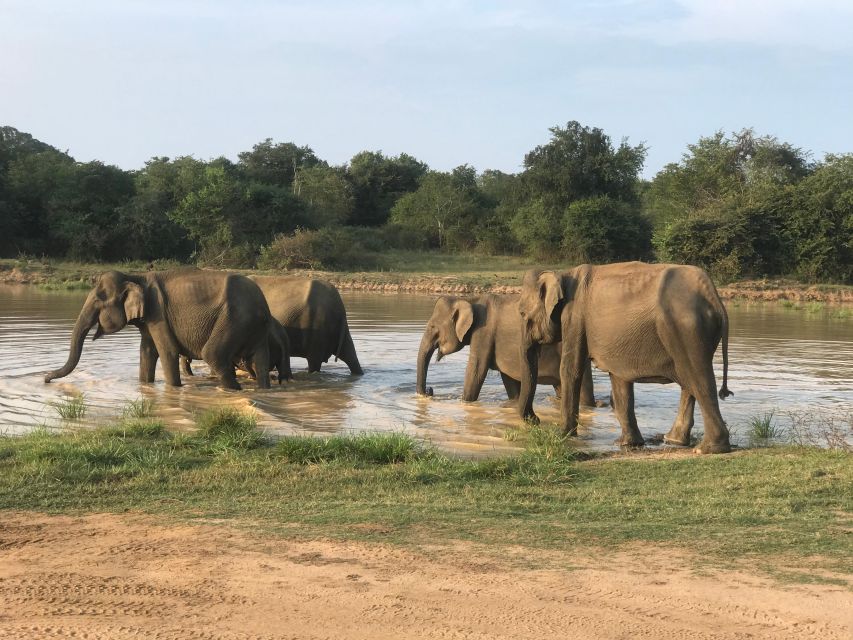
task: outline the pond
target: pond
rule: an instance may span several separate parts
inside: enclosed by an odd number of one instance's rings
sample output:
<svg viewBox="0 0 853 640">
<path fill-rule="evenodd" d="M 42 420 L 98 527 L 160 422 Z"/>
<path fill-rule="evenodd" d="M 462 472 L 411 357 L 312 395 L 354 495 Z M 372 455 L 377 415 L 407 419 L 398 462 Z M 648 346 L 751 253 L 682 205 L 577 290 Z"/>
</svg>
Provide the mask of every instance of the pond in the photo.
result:
<svg viewBox="0 0 853 640">
<path fill-rule="evenodd" d="M 342 292 L 364 377 L 351 377 L 344 363 L 328 362 L 321 373 L 308 374 L 305 359 L 293 358 L 295 381 L 260 391 L 248 380 L 241 392 L 219 390 L 202 362 L 194 363 L 197 376 L 185 379 L 183 388 L 166 387 L 159 365 L 155 384 L 137 382 L 139 333 L 131 327 L 95 342 L 87 340 L 79 366 L 70 376 L 45 385 L 42 375 L 66 362 L 71 330 L 86 292 L 49 292 L 26 286 L 0 286 L 0 428 L 6 433 L 22 433 L 42 424 L 52 427 L 63 426 L 52 403 L 83 393 L 89 411 L 79 425 L 87 426 L 106 422 L 120 414 L 127 402 L 142 397 L 153 401 L 155 414 L 174 429 L 192 428 L 194 414 L 219 404 L 254 408 L 263 427 L 276 434 L 323 434 L 361 431 L 403 431 L 429 440 L 444 450 L 482 456 L 517 449 L 518 443 L 504 434 L 520 426 L 514 407 L 508 405 L 498 372 L 490 372 L 478 402 L 465 404 L 460 400 L 468 349 L 430 366 L 428 384 L 436 389 L 434 398 L 419 398 L 415 393 L 416 358 L 421 334 L 436 298 L 422 295 Z M 794 309 L 772 304 L 728 304 L 731 325 L 729 386 L 736 395 L 720 404 L 736 444 L 749 445 L 749 423 L 755 417 L 773 414 L 772 420 L 783 432 L 794 428 L 821 442 L 828 424 L 849 437 L 853 415 L 853 317 L 832 308 Z M 677 385 L 636 385 L 637 419 L 645 437 L 666 433 L 675 416 L 679 394 Z M 612 449 L 620 428 L 609 407 L 582 410 L 579 445 L 593 450 Z M 552 387 L 539 386 L 535 407 L 543 421 L 556 421 L 560 415 Z M 594 369 L 595 396 L 609 395 L 608 375 Z M 718 349 L 716 364 L 718 387 L 723 369 Z M 701 416 L 697 406 L 695 433 L 702 430 Z"/>
</svg>

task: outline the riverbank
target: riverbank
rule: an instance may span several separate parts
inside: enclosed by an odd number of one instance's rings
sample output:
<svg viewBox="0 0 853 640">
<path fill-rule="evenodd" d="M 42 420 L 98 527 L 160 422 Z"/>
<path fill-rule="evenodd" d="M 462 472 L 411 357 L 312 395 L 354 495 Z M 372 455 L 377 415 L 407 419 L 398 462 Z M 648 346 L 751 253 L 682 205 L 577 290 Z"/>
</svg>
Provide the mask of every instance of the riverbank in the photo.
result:
<svg viewBox="0 0 853 640">
<path fill-rule="evenodd" d="M 529 260 L 512 256 L 492 257 L 390 252 L 389 257 L 390 270 L 378 272 L 338 272 L 295 270 L 287 274 L 325 278 L 342 289 L 393 293 L 446 294 L 467 295 L 485 293 L 518 293 L 523 271 L 531 266 Z M 132 272 L 171 268 L 179 265 L 168 261 L 132 262 L 117 264 L 84 264 L 68 262 L 0 259 L 0 284 L 31 284 L 57 290 L 88 289 L 94 276 L 106 270 L 117 269 Z M 719 286 L 719 292 L 724 299 L 751 302 L 785 301 L 798 305 L 817 303 L 840 305 L 853 305 L 853 286 L 822 284 L 809 285 L 786 279 L 767 279 L 742 281 Z M 273 272 L 255 270 L 234 270 L 242 273 L 269 274 Z"/>
<path fill-rule="evenodd" d="M 446 456 L 402 434 L 267 439 L 249 414 L 224 409 L 199 416 L 194 433 L 171 433 L 149 416 L 151 405 L 132 403 L 119 422 L 96 430 L 40 431 L 21 437 L 0 436 L 0 635 L 22 639 L 82 635 L 115 639 L 142 637 L 197 638 L 351 638 L 676 637 L 847 638 L 853 625 L 849 604 L 852 588 L 853 455 L 799 446 L 749 450 L 727 455 L 697 456 L 681 450 L 589 457 L 547 427 L 518 431 L 525 450 L 518 456 L 479 461 Z"/>
</svg>

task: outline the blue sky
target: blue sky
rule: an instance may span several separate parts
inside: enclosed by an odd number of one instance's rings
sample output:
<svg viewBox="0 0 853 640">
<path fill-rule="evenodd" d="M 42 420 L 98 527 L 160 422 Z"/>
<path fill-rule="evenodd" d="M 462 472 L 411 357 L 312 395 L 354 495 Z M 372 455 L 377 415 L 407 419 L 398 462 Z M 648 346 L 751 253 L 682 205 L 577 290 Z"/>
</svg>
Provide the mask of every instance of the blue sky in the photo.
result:
<svg viewBox="0 0 853 640">
<path fill-rule="evenodd" d="M 650 147 L 644 175 L 652 177 L 665 163 L 678 160 L 688 144 L 719 129 L 731 131 L 749 126 L 816 153 L 853 151 L 853 0 L 683 0 L 525 1 L 264 1 L 108 0 L 78 1 L 0 0 L 0 122 L 26 131 L 84 161 L 98 159 L 129 169 L 139 167 L 151 156 L 232 157 L 266 137 L 310 145 L 320 157 L 338 165 L 362 149 L 409 153 L 443 171 L 466 162 L 482 169 L 520 170 L 525 152 L 548 139 L 548 128 L 572 120 L 602 128 L 617 141 L 644 142 Z"/>
</svg>

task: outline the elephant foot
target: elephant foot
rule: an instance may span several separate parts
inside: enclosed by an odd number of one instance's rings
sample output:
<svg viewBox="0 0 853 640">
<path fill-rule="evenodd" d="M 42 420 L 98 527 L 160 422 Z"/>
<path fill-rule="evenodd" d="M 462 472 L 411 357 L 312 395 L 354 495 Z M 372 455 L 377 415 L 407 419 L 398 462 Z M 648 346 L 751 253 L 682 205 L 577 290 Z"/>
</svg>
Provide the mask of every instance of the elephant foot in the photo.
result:
<svg viewBox="0 0 853 640">
<path fill-rule="evenodd" d="M 677 435 L 670 432 L 663 437 L 663 443 L 670 446 L 683 447 L 689 447 L 691 443 L 689 434 L 685 435 Z"/>
<path fill-rule="evenodd" d="M 613 406 L 612 405 L 611 399 L 609 395 L 606 399 L 599 399 L 595 400 L 594 406 L 597 408 L 601 408 Z"/>
<path fill-rule="evenodd" d="M 622 448 L 631 449 L 637 449 L 641 448 L 645 446 L 645 440 L 641 437 L 627 436 L 629 437 L 621 437 L 614 441 L 614 445 L 615 444 Z"/>
<path fill-rule="evenodd" d="M 522 417 L 525 423 L 533 426 L 537 426 L 540 424 L 540 420 L 535 413 L 531 413 Z"/>
<path fill-rule="evenodd" d="M 706 442 L 704 439 L 693 451 L 698 454 L 708 454 L 727 453 L 731 451 L 731 445 L 727 440 L 718 442 Z"/>
</svg>

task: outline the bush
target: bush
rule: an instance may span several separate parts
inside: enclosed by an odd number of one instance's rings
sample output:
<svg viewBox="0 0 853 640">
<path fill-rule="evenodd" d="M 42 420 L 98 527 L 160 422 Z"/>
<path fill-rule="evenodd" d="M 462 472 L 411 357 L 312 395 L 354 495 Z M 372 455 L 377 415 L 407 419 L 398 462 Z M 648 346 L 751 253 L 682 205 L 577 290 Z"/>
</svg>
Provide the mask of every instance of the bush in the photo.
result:
<svg viewBox="0 0 853 640">
<path fill-rule="evenodd" d="M 564 217 L 564 231 L 562 243 L 563 256 L 575 263 L 606 263 L 649 258 L 651 254 L 651 225 L 636 206 L 605 196 L 577 200 L 567 207 Z"/>
<path fill-rule="evenodd" d="M 258 266 L 263 269 L 310 269 L 323 270 L 377 269 L 383 265 L 382 257 L 378 252 L 381 248 L 381 237 L 367 239 L 369 231 L 342 227 L 316 230 L 298 230 L 292 234 L 277 236 L 270 245 L 262 248 L 258 262 Z M 367 248 L 366 243 L 376 248 Z"/>
</svg>

